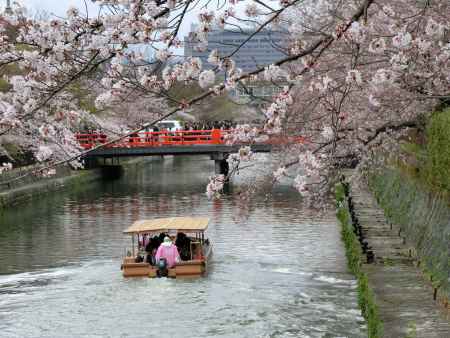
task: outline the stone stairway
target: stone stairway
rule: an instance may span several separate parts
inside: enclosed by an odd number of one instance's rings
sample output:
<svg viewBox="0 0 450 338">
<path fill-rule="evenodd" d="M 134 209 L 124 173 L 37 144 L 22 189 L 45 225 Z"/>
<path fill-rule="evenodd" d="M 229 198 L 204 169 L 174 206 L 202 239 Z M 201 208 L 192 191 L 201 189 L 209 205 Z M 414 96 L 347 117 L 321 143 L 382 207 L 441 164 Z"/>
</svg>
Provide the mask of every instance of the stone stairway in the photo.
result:
<svg viewBox="0 0 450 338">
<path fill-rule="evenodd" d="M 450 321 L 447 313 L 434 299 L 434 291 L 431 283 L 426 281 L 412 256 L 412 249 L 406 245 L 404 238 L 399 227 L 391 224 L 387 221 L 382 210 L 365 185 L 354 180 L 350 183 L 350 194 L 349 203 L 357 223 L 361 240 L 367 244 L 364 251 L 369 253 L 368 257 L 372 264 L 365 264 L 363 268 L 368 275 L 369 283 L 375 294 L 380 316 L 383 323 L 384 338 L 403 338 L 407 337 L 426 338 L 450 338 Z"/>
</svg>

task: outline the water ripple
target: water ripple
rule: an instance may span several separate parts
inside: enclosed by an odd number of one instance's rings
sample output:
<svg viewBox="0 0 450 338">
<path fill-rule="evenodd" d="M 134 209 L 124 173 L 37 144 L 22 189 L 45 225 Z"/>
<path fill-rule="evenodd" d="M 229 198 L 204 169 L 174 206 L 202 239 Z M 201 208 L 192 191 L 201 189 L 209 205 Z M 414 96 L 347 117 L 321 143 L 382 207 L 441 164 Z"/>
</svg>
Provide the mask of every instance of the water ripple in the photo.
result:
<svg viewBox="0 0 450 338">
<path fill-rule="evenodd" d="M 276 337 L 364 337 L 366 330 L 356 302 L 355 280 L 348 273 L 333 210 L 318 214 L 302 207 L 297 194 L 285 188 L 282 193 L 275 193 L 268 199 L 256 199 L 247 207 L 242 207 L 232 194 L 219 200 L 208 200 L 203 191 L 209 173 L 213 172 L 213 162 L 205 158 L 200 160 L 168 158 L 146 162 L 119 181 L 100 183 L 91 187 L 48 196 L 0 216 L 0 337 Z M 208 215 L 212 219 L 207 233 L 214 245 L 214 257 L 209 274 L 205 278 L 190 280 L 150 279 L 146 278 L 124 279 L 119 269 L 121 257 L 131 242 L 121 231 L 136 219 L 187 215 Z M 238 181 L 232 189 L 239 189 Z"/>
</svg>

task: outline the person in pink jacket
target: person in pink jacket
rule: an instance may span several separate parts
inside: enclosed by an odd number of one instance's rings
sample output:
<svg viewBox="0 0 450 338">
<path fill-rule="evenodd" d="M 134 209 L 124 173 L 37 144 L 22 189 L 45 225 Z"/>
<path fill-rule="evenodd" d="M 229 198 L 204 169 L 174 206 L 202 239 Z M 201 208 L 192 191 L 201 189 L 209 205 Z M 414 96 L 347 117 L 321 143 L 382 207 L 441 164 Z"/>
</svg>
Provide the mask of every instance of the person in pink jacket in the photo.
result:
<svg viewBox="0 0 450 338">
<path fill-rule="evenodd" d="M 157 263 L 161 258 L 165 258 L 167 261 L 168 267 L 171 268 L 175 265 L 176 262 L 180 261 L 180 258 L 178 250 L 175 244 L 173 244 L 171 239 L 170 238 L 166 236 L 163 242 L 159 247 L 157 251 L 155 258 Z"/>
</svg>

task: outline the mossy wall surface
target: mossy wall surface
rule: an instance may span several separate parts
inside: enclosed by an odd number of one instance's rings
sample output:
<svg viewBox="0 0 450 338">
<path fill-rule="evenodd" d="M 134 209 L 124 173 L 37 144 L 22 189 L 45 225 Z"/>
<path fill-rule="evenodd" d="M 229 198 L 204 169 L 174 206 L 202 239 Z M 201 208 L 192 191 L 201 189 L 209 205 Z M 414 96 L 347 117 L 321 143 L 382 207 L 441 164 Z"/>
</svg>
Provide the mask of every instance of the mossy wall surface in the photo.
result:
<svg viewBox="0 0 450 338">
<path fill-rule="evenodd" d="M 448 299 L 450 295 L 449 279 L 450 275 L 450 208 L 448 198 L 440 196 L 427 190 L 426 186 L 393 168 L 387 168 L 369 177 L 369 185 L 390 221 L 401 226 L 402 232 L 406 236 L 407 242 L 413 246 L 424 270 L 431 278 L 435 287 L 439 288 L 439 292 Z"/>
</svg>

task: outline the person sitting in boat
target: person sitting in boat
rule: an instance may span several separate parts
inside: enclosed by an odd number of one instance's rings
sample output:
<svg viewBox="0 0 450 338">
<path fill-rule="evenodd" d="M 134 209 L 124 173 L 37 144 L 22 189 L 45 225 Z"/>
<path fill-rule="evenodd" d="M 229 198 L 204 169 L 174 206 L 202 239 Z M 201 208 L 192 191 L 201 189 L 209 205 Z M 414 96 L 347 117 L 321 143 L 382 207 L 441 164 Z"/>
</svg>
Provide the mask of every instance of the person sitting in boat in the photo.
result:
<svg viewBox="0 0 450 338">
<path fill-rule="evenodd" d="M 135 263 L 140 263 L 144 261 L 144 256 L 142 251 L 140 250 L 137 255 L 135 259 Z"/>
<path fill-rule="evenodd" d="M 187 235 L 182 232 L 178 232 L 177 235 L 176 239 L 175 244 L 179 252 L 181 260 L 188 260 L 191 258 L 190 249 L 190 245 L 191 241 L 189 237 Z"/>
<path fill-rule="evenodd" d="M 171 237 L 166 236 L 163 242 L 159 247 L 157 251 L 155 258 L 157 263 L 162 258 L 164 258 L 167 262 L 168 268 L 172 268 L 175 264 L 176 263 L 180 261 L 180 258 L 178 250 L 175 244 L 173 244 L 171 239 L 169 238 Z"/>
<path fill-rule="evenodd" d="M 157 250 L 162 242 L 164 240 L 163 239 L 160 241 L 158 236 L 153 236 L 155 237 L 150 238 L 145 248 L 146 254 L 147 252 L 147 257 L 146 262 L 152 265 L 156 265 L 156 261 L 155 258 Z"/>
</svg>

